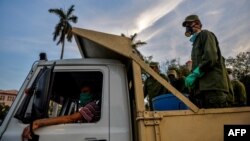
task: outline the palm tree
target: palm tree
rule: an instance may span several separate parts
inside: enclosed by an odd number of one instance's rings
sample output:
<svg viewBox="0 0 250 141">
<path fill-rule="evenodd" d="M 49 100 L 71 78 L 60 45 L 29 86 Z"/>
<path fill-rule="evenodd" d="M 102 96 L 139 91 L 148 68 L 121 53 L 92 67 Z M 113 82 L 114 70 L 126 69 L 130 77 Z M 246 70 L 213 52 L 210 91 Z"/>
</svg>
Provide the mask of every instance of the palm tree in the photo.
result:
<svg viewBox="0 0 250 141">
<path fill-rule="evenodd" d="M 72 14 L 74 10 L 74 5 L 73 5 L 66 11 L 65 12 L 62 8 L 58 9 L 49 9 L 48 11 L 57 15 L 60 19 L 56 26 L 55 27 L 55 31 L 53 33 L 53 41 L 56 41 L 57 37 L 59 37 L 59 39 L 57 43 L 57 45 L 62 44 L 62 47 L 60 59 L 63 59 L 64 50 L 65 40 L 65 36 L 69 42 L 71 42 L 72 36 L 72 31 L 71 33 L 72 27 L 70 23 L 72 23 L 70 22 L 77 23 L 78 16 L 72 15 Z"/>
<path fill-rule="evenodd" d="M 131 40 L 132 44 L 132 46 L 131 44 L 133 51 L 134 49 L 135 53 L 137 53 L 142 60 L 144 60 L 144 58 L 142 54 L 141 54 L 137 48 L 148 43 L 144 42 L 140 41 L 142 40 L 136 40 L 137 34 L 137 33 L 132 34 L 134 35 L 130 35 L 130 37 L 127 37 Z M 126 37 L 125 34 L 122 33 L 121 35 L 122 37 Z"/>
<path fill-rule="evenodd" d="M 137 36 L 137 33 L 132 34 L 134 35 L 130 35 L 130 37 L 129 37 L 132 42 L 132 48 L 135 49 L 139 47 L 140 46 L 147 44 L 146 42 L 142 42 L 141 40 L 135 40 Z M 121 35 L 122 37 L 126 37 L 125 34 L 122 33 Z"/>
</svg>

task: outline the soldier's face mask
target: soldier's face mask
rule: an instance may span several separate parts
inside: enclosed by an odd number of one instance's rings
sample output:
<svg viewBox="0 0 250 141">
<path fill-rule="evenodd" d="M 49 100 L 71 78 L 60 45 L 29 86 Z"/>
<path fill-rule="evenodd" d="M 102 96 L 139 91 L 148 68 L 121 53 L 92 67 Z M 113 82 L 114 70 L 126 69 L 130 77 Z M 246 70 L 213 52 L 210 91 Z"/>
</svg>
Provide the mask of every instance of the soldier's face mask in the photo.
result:
<svg viewBox="0 0 250 141">
<path fill-rule="evenodd" d="M 190 42 L 194 43 L 195 40 L 198 34 L 199 33 L 195 33 L 191 35 L 193 36 L 190 38 Z"/>
<path fill-rule="evenodd" d="M 186 27 L 185 37 L 186 35 L 186 37 L 190 37 L 193 33 L 192 27 Z"/>
<path fill-rule="evenodd" d="M 193 28 L 195 25 L 195 23 L 193 22 L 189 23 L 187 23 L 186 28 L 185 36 L 188 37 L 189 37 L 194 33 Z"/>
</svg>

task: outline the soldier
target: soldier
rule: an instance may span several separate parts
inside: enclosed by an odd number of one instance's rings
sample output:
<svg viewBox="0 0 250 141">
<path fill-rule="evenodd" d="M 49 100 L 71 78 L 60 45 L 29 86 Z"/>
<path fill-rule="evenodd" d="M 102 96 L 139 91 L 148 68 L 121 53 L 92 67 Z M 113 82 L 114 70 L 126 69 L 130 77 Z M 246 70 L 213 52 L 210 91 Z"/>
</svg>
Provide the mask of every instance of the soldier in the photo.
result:
<svg viewBox="0 0 250 141">
<path fill-rule="evenodd" d="M 246 106 L 247 102 L 247 96 L 244 84 L 238 80 L 233 77 L 232 73 L 232 69 L 228 68 L 227 67 L 227 71 L 232 84 L 233 89 L 234 93 L 234 101 L 233 106 Z"/>
<path fill-rule="evenodd" d="M 207 108 L 212 108 L 227 107 L 229 101 L 231 102 L 233 98 L 230 92 L 229 86 L 229 82 L 224 62 L 224 59 L 221 54 L 218 41 L 215 35 L 211 32 L 207 30 L 202 30 L 202 23 L 197 15 L 188 15 L 182 24 L 186 29 L 185 35 L 189 37 L 191 36 L 190 40 L 193 46 L 191 55 L 192 63 L 192 73 L 187 76 L 185 80 L 185 85 L 194 91 L 194 95 L 201 103 L 200 107 Z"/>
<path fill-rule="evenodd" d="M 166 94 L 168 92 L 166 88 L 163 86 L 156 80 L 151 76 L 149 76 L 146 80 L 144 84 L 144 97 L 148 96 L 148 100 L 151 111 L 153 107 L 152 106 L 152 98 L 153 98 L 162 94 Z M 160 73 L 159 66 L 158 62 L 151 62 L 150 65 L 150 67 L 162 77 L 166 80 L 168 81 L 167 77 L 164 74 Z"/>
<path fill-rule="evenodd" d="M 184 94 L 187 94 L 188 92 L 188 91 L 185 86 L 185 79 L 182 75 L 182 77 L 179 77 L 176 71 L 177 70 L 171 69 L 169 69 L 167 73 L 168 74 L 168 78 L 170 82 L 170 84 L 174 87 L 180 92 Z"/>
</svg>

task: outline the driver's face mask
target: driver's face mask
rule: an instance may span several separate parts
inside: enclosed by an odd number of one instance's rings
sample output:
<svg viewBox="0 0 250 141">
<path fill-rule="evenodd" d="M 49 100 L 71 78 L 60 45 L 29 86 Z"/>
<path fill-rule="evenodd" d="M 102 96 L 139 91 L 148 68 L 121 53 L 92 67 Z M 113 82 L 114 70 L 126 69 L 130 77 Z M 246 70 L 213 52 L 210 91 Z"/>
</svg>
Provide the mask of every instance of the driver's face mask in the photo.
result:
<svg viewBox="0 0 250 141">
<path fill-rule="evenodd" d="M 90 95 L 90 92 L 84 92 L 80 93 L 80 95 L 79 102 L 80 106 L 84 106 L 91 101 L 93 97 L 91 93 Z"/>
</svg>

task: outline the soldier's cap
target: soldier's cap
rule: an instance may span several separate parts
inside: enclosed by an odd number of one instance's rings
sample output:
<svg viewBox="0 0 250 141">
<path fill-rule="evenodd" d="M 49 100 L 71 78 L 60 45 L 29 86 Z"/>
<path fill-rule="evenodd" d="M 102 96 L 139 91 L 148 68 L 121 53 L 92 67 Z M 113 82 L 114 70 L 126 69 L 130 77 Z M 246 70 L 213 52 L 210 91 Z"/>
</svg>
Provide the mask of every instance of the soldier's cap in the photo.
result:
<svg viewBox="0 0 250 141">
<path fill-rule="evenodd" d="M 169 70 L 167 74 L 169 75 L 167 76 L 172 75 L 176 78 L 177 78 L 177 72 L 174 70 Z"/>
<path fill-rule="evenodd" d="M 157 62 L 152 62 L 154 61 L 150 62 L 149 66 L 151 67 L 156 66 L 158 67 L 159 63 Z"/>
<path fill-rule="evenodd" d="M 182 24 L 183 27 L 186 27 L 186 25 L 188 22 L 199 21 L 200 21 L 199 17 L 196 15 L 190 15 L 188 16 L 187 16 Z"/>
</svg>

